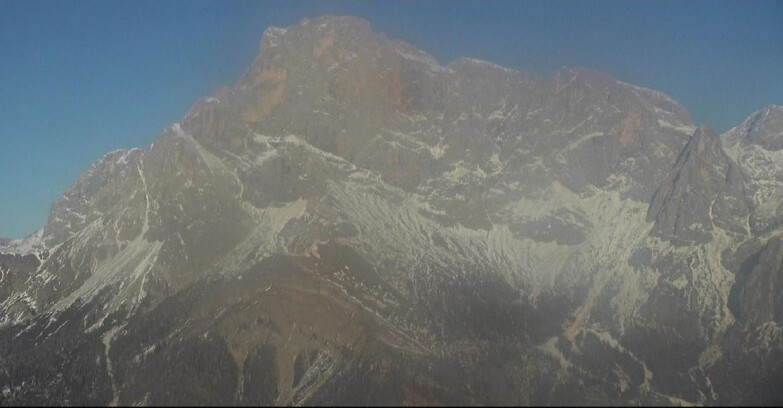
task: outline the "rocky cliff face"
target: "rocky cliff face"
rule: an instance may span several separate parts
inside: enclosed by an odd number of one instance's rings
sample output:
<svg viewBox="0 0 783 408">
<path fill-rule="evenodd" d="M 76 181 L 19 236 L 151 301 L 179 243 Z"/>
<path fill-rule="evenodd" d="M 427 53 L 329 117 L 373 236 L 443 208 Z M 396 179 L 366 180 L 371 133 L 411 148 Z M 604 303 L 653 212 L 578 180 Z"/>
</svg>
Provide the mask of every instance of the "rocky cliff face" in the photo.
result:
<svg viewBox="0 0 783 408">
<path fill-rule="evenodd" d="M 325 17 L 265 31 L 259 57 L 235 85 L 196 102 L 188 114 L 161 134 L 151 147 L 110 153 L 98 160 L 53 206 L 48 223 L 39 235 L 0 246 L 0 404 L 577 404 L 779 403 L 782 371 L 780 201 L 780 108 L 769 107 L 725 135 L 694 125 L 684 107 L 662 93 L 623 83 L 597 72 L 566 67 L 548 79 L 465 58 L 443 67 L 417 47 L 374 34 L 366 22 L 346 17 Z"/>
<path fill-rule="evenodd" d="M 688 143 L 682 151 L 669 176 L 659 188 L 652 200 L 647 220 L 655 219 L 654 231 L 660 236 L 687 243 L 703 243 L 712 239 L 712 229 L 717 226 L 729 233 L 738 234 L 750 234 L 746 224 L 749 209 L 745 199 L 744 177 L 738 167 L 723 151 L 719 135 L 711 129 L 699 127 L 691 137 Z"/>
</svg>

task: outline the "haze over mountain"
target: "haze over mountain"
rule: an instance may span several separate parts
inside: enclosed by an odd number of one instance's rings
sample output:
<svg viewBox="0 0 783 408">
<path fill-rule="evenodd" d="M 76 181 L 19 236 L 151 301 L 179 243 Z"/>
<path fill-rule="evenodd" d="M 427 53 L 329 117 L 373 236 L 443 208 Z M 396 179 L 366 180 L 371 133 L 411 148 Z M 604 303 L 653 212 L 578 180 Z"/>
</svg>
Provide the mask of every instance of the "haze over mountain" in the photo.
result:
<svg viewBox="0 0 783 408">
<path fill-rule="evenodd" d="M 147 148 L 110 152 L 94 163 L 53 206 L 46 227 L 28 239 L 0 242 L 0 405 L 21 404 L 527 404 L 773 404 L 783 402 L 783 174 L 783 108 L 768 106 L 723 135 L 692 121 L 686 108 L 663 93 L 623 83 L 597 71 L 566 67 L 545 78 L 465 57 L 443 67 L 418 47 L 374 33 L 367 22 L 348 17 L 320 17 L 292 27 L 268 29 L 262 37 L 260 55 L 237 83 L 195 103 L 186 116 L 168 128 Z"/>
</svg>

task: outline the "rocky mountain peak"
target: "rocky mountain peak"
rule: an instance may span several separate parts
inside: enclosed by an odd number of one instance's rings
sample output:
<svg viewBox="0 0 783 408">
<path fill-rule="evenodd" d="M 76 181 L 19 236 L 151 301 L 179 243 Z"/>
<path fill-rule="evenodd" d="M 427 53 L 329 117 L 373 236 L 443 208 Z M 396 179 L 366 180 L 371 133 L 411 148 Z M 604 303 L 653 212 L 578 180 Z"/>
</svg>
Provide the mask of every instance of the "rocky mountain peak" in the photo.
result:
<svg viewBox="0 0 783 408">
<path fill-rule="evenodd" d="M 625 83 L 593 70 L 566 67 L 547 79 L 468 57 L 444 66 L 413 45 L 373 33 L 368 23 L 349 17 L 321 17 L 264 32 L 259 56 L 235 85 L 198 100 L 184 118 L 165 129 L 149 148 L 112 152 L 99 159 L 54 203 L 46 229 L 27 240 L 0 243 L 0 405 L 27 405 L 52 399 L 83 405 L 253 405 L 556 404 L 720 404 L 752 400 L 758 394 L 743 381 L 770 381 L 778 398 L 783 331 L 780 324 L 781 243 L 776 228 L 783 196 L 778 153 L 747 143 L 731 151 L 713 129 L 693 124 L 686 108 L 663 93 Z M 745 125 L 744 135 L 776 128 L 777 107 Z"/>
<path fill-rule="evenodd" d="M 737 143 L 752 144 L 759 146 L 769 151 L 778 151 L 783 150 L 783 107 L 771 105 L 752 114 L 739 126 L 730 130 L 727 134 L 727 142 L 732 145 L 736 145 Z"/>
<path fill-rule="evenodd" d="M 738 126 L 721 135 L 726 153 L 738 164 L 747 179 L 746 198 L 753 206 L 753 212 L 749 221 L 750 227 L 757 232 L 769 232 L 783 223 L 783 163 L 783 107 L 771 105 L 752 114 Z"/>
<path fill-rule="evenodd" d="M 749 233 L 745 225 L 749 210 L 744 196 L 744 178 L 739 170 L 722 149 L 720 135 L 709 127 L 699 125 L 680 154 L 669 176 L 653 196 L 648 212 L 648 220 L 655 220 L 655 232 L 661 236 L 678 241 L 707 242 L 712 239 L 711 231 L 717 226 L 738 234 Z"/>
<path fill-rule="evenodd" d="M 298 45 L 296 41 L 310 40 L 316 43 L 320 40 L 323 44 L 329 41 L 346 41 L 355 36 L 364 37 L 371 33 L 371 29 L 369 23 L 363 20 L 349 16 L 322 16 L 313 19 L 307 18 L 301 20 L 298 25 L 285 28 L 279 27 L 270 27 L 265 30 L 261 38 L 261 52 L 270 51 L 274 48 Z"/>
</svg>

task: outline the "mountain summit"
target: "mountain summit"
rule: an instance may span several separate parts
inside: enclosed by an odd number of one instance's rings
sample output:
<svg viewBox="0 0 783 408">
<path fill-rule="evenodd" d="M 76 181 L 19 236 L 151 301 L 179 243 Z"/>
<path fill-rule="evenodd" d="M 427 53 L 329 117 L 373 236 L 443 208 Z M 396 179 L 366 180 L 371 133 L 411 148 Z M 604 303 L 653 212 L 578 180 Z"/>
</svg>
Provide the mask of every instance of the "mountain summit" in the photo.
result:
<svg viewBox="0 0 783 408">
<path fill-rule="evenodd" d="M 261 53 L 237 83 L 195 103 L 186 116 L 166 129 L 149 148 L 110 152 L 98 160 L 54 204 L 44 229 L 24 241 L 0 241 L 0 404 L 129 405 L 250 404 L 254 405 L 347 404 L 769 404 L 783 401 L 783 328 L 781 319 L 783 166 L 780 107 L 766 108 L 723 136 L 693 122 L 685 107 L 662 93 L 632 85 L 584 68 L 563 68 L 547 79 L 467 57 L 443 66 L 416 46 L 375 34 L 368 23 L 349 17 L 319 17 L 288 28 L 269 28 L 261 39 Z"/>
</svg>

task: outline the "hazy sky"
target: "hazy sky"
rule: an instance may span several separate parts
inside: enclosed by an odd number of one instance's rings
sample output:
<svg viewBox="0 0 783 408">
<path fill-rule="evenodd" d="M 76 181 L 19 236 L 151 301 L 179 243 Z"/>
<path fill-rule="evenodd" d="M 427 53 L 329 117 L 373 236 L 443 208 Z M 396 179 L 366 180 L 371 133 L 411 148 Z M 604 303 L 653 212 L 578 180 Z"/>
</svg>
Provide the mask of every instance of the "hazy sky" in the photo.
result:
<svg viewBox="0 0 783 408">
<path fill-rule="evenodd" d="M 296 24 L 301 18 L 329 14 L 348 14 L 369 20 L 375 30 L 417 45 L 445 63 L 462 56 L 484 59 L 547 76 L 561 66 L 582 66 L 604 71 L 621 80 L 660 90 L 683 102 L 697 123 L 707 124 L 723 132 L 767 104 L 783 104 L 783 2 L 763 1 L 737 2 L 544 2 L 440 2 L 350 2 L 150 1 L 42 1 L 28 2 L 0 0 L 0 236 L 22 237 L 44 226 L 50 205 L 99 155 L 118 148 L 147 147 L 162 129 L 181 118 L 198 97 L 208 95 L 221 85 L 232 85 L 258 54 L 258 40 L 266 27 Z"/>
</svg>

